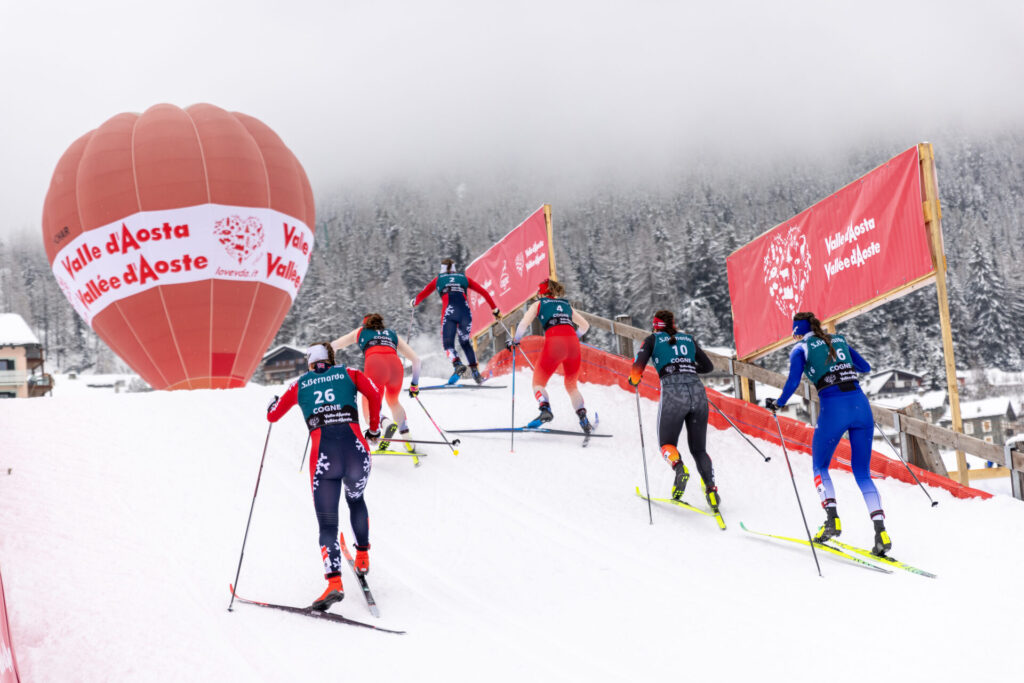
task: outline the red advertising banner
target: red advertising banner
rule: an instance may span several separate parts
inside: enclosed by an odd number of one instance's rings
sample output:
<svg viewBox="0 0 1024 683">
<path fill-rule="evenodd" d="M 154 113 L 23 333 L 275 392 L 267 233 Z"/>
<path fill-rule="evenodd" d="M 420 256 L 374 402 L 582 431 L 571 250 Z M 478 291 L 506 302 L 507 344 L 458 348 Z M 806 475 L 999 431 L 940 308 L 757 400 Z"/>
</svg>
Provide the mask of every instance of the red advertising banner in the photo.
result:
<svg viewBox="0 0 1024 683">
<path fill-rule="evenodd" d="M 897 291 L 927 282 L 934 271 L 923 214 L 918 150 L 915 146 L 734 252 L 726 259 L 737 357 L 747 358 L 791 338 L 792 315 L 800 311 L 813 311 L 821 321 L 842 319 L 857 309 Z"/>
<path fill-rule="evenodd" d="M 536 294 L 539 283 L 552 275 L 551 242 L 548 222 L 550 213 L 549 208 L 545 206 L 540 208 L 469 265 L 466 270 L 467 276 L 480 284 L 491 293 L 499 309 L 504 313 L 514 309 Z M 473 320 L 473 335 L 481 333 L 492 318 L 486 302 L 478 293 L 471 292 L 469 299 Z"/>
<path fill-rule="evenodd" d="M 0 683 L 19 683 L 19 678 L 10 631 L 2 581 L 2 576 L 0 576 Z"/>
</svg>

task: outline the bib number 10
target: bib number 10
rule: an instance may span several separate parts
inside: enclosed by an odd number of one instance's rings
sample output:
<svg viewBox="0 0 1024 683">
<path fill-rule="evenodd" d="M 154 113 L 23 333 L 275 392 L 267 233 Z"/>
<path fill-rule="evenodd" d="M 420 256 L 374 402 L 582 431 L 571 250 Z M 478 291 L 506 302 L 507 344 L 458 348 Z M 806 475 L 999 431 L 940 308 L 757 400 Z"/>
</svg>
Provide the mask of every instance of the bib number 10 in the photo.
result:
<svg viewBox="0 0 1024 683">
<path fill-rule="evenodd" d="M 319 405 L 325 402 L 333 403 L 335 401 L 335 397 L 333 389 L 328 389 L 324 391 L 314 390 L 315 400 L 315 404 Z"/>
</svg>

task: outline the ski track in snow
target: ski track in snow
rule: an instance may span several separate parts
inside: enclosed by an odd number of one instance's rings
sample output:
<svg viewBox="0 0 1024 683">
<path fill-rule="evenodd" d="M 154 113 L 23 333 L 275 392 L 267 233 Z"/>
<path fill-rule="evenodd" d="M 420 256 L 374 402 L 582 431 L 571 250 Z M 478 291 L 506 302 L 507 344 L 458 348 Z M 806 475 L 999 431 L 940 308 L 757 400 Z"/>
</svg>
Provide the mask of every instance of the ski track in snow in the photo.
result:
<svg viewBox="0 0 1024 683">
<path fill-rule="evenodd" d="M 443 446 L 420 447 L 431 455 L 417 469 L 405 458 L 375 458 L 366 497 L 371 517 L 371 585 L 383 618 L 371 618 L 354 577 L 345 567 L 346 599 L 331 611 L 409 633 L 400 637 L 240 604 L 226 611 L 267 428 L 263 413 L 268 398 L 281 388 L 252 386 L 235 390 L 114 395 L 82 393 L 28 401 L 7 401 L 0 416 L 0 554 L 18 665 L 25 681 L 288 681 L 309 679 L 388 681 L 622 681 L 651 676 L 712 680 L 859 681 L 880 676 L 906 680 L 1013 679 L 1011 630 L 1022 603 L 1010 582 L 1024 558 L 1024 507 L 1010 498 L 961 501 L 940 490 L 929 491 L 941 504 L 933 510 L 917 486 L 878 479 L 896 557 L 940 575 L 936 581 L 898 571 L 889 577 L 819 554 L 824 579 L 818 578 L 808 549 L 746 535 L 738 526 L 796 537 L 805 537 L 781 447 L 755 441 L 773 460 L 765 464 L 734 431 L 708 431 L 728 531 L 719 531 L 713 519 L 654 502 L 654 526 L 633 487 L 644 485 L 634 398 L 615 388 L 583 384 L 589 410 L 600 412 L 600 430 L 615 438 L 594 440 L 583 450 L 576 438 L 517 433 L 512 455 L 508 435 L 464 435 L 457 458 Z M 237 590 L 247 598 L 294 605 L 308 604 L 324 587 L 307 469 L 297 470 L 307 435 L 297 408 L 273 428 Z M 509 421 L 509 391 L 426 392 L 421 398 L 442 427 L 506 426 Z M 872 527 L 852 474 L 833 470 L 845 541 L 863 546 L 871 543 Z M 656 402 L 642 401 L 652 496 L 666 496 L 672 473 L 656 452 Z M 822 519 L 806 453 L 789 453 L 812 530 Z M 552 378 L 554 428 L 576 428 L 576 421 L 558 378 Z M 524 424 L 534 413 L 528 372 L 517 377 L 517 417 Z M 438 438 L 433 427 L 416 404 L 407 406 L 414 436 Z M 684 455 L 693 474 L 684 500 L 706 508 L 692 459 Z M 960 656 L 941 656 L 931 646 L 955 643 Z M 342 529 L 349 544 L 354 541 L 342 501 Z"/>
</svg>

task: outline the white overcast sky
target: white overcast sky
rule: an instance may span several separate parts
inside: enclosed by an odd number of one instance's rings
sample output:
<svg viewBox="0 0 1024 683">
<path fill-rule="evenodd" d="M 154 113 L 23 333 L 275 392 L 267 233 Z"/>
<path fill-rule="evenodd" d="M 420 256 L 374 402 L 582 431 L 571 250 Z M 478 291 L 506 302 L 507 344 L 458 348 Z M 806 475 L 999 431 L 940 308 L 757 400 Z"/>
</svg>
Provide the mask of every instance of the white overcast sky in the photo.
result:
<svg viewBox="0 0 1024 683">
<path fill-rule="evenodd" d="M 160 2 L 0 0 L 0 238 L 14 230 L 39 229 L 42 204 L 56 161 L 71 142 L 115 114 L 166 102 L 183 106 L 202 101 L 255 116 L 274 128 L 304 164 L 318 196 L 342 184 L 439 172 L 457 176 L 497 168 L 518 168 L 570 179 L 612 168 L 642 177 L 697 152 L 733 159 L 838 151 L 861 139 L 897 140 L 896 153 L 941 128 L 976 133 L 1024 125 L 1024 2 L 793 1 L 651 1 L 365 1 L 167 0 Z"/>
</svg>

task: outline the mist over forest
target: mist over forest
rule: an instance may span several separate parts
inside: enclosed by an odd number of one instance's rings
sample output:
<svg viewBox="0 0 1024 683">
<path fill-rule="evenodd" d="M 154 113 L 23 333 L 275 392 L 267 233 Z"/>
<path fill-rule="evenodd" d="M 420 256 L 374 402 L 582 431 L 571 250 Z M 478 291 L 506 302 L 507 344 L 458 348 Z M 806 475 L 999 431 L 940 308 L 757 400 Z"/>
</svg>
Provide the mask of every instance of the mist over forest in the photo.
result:
<svg viewBox="0 0 1024 683">
<path fill-rule="evenodd" d="M 450 257 L 463 267 L 542 204 L 552 204 L 558 275 L 572 299 L 597 315 L 629 314 L 643 328 L 657 308 L 673 309 L 681 326 L 706 346 L 732 346 L 732 322 L 724 259 L 736 248 L 821 199 L 912 145 L 869 144 L 841 156 L 746 168 L 687 159 L 641 179 L 608 168 L 585 179 L 540 177 L 519 167 L 464 177 L 446 173 L 321 189 L 317 197 L 317 243 L 305 282 L 273 343 L 303 345 L 312 340 L 333 338 L 357 326 L 365 313 L 377 310 L 402 335 L 437 335 L 440 307 L 435 297 L 411 314 L 408 300 L 436 274 L 440 259 Z M 1016 321 L 1024 314 L 1024 132 L 934 137 L 958 368 L 998 367 L 1008 370 L 1024 370 L 1024 354 L 1015 340 Z M 51 274 L 38 233 L 23 232 L 0 240 L 0 312 L 20 312 L 46 344 L 50 368 L 111 371 L 121 364 L 65 301 Z M 926 375 L 926 381 L 944 385 L 935 287 L 927 287 L 839 326 L 877 370 L 895 366 Z M 775 352 L 764 363 L 777 368 L 785 361 L 785 353 Z M 598 346 L 609 343 L 596 332 L 587 340 Z"/>
</svg>

